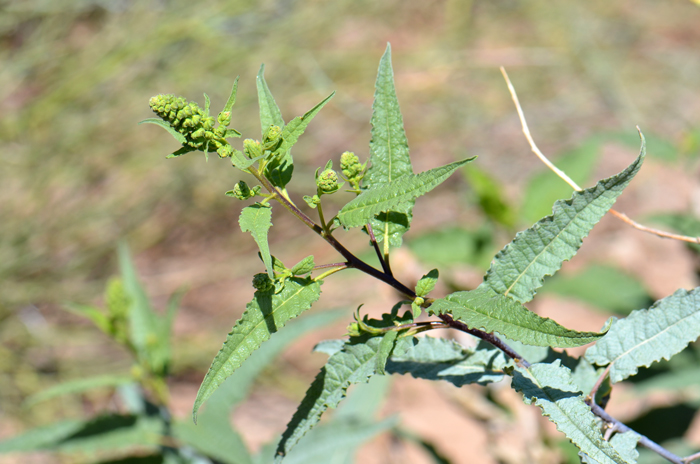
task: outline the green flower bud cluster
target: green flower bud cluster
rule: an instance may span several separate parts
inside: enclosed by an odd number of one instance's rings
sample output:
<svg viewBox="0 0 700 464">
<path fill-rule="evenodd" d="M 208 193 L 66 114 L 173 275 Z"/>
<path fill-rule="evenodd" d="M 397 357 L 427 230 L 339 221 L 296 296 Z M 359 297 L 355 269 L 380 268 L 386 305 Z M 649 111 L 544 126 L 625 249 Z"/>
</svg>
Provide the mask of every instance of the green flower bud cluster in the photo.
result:
<svg viewBox="0 0 700 464">
<path fill-rule="evenodd" d="M 341 156 L 340 161 L 340 165 L 343 175 L 350 183 L 354 188 L 359 188 L 359 183 L 363 177 L 366 166 L 367 163 L 361 164 L 358 157 L 352 152 L 346 151 Z"/>
<path fill-rule="evenodd" d="M 256 185 L 252 190 L 244 181 L 239 181 L 232 190 L 226 192 L 226 195 L 232 197 L 236 198 L 240 200 L 246 200 L 255 196 L 259 194 L 261 187 Z"/>
<path fill-rule="evenodd" d="M 269 292 L 275 289 L 275 285 L 273 281 L 272 281 L 266 273 L 259 273 L 254 275 L 253 280 L 253 286 L 257 291 L 262 292 Z"/>
<path fill-rule="evenodd" d="M 271 125 L 263 136 L 263 140 L 262 144 L 265 151 L 273 151 L 278 148 L 282 141 L 281 136 L 282 130 L 279 126 Z"/>
<path fill-rule="evenodd" d="M 325 169 L 316 179 L 316 183 L 318 188 L 319 194 L 331 194 L 337 191 L 340 187 L 337 174 L 333 169 Z"/>
<path fill-rule="evenodd" d="M 230 112 L 221 112 L 218 117 L 219 126 L 214 129 L 215 119 L 198 106 L 196 102 L 187 102 L 185 98 L 169 94 L 163 94 L 152 97 L 149 102 L 151 109 L 162 119 L 170 123 L 172 127 L 186 138 L 185 146 L 204 151 L 209 150 L 218 152 L 221 158 L 230 156 L 232 150 L 229 144 L 225 140 L 226 129 L 231 117 Z"/>
<path fill-rule="evenodd" d="M 263 155 L 263 150 L 261 142 L 256 140 L 250 139 L 245 139 L 243 143 L 244 147 L 244 152 L 246 156 L 250 159 L 258 158 Z"/>
</svg>

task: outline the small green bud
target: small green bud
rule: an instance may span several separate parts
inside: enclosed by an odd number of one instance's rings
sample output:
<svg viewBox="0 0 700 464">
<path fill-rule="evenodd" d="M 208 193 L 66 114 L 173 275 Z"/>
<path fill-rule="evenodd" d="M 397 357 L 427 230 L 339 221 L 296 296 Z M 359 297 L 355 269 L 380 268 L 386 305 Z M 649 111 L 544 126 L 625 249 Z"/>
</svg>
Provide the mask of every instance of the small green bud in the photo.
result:
<svg viewBox="0 0 700 464">
<path fill-rule="evenodd" d="M 263 137 L 263 146 L 265 150 L 274 151 L 278 147 L 281 142 L 280 136 L 283 130 L 278 126 L 272 124 L 268 129 Z"/>
<path fill-rule="evenodd" d="M 229 111 L 225 111 L 227 112 L 222 112 L 218 114 L 218 118 L 217 119 L 219 124 L 224 126 L 228 126 L 230 124 L 231 120 L 231 112 Z"/>
<path fill-rule="evenodd" d="M 226 144 L 216 144 L 218 145 L 217 150 L 216 150 L 220 158 L 226 158 L 232 156 L 233 152 L 233 148 L 230 145 Z"/>
<path fill-rule="evenodd" d="M 246 200 L 254 196 L 259 192 L 259 188 L 255 188 L 251 190 L 247 184 L 243 181 L 239 181 L 232 190 L 226 192 L 226 195 L 236 198 L 240 200 Z"/>
<path fill-rule="evenodd" d="M 352 152 L 346 152 L 341 155 L 340 162 L 341 171 L 346 178 L 350 180 L 354 180 L 361 174 L 364 169 L 364 167 L 360 162 L 358 157 Z"/>
<path fill-rule="evenodd" d="M 273 290 L 275 286 L 273 281 L 269 277 L 266 273 L 259 273 L 254 275 L 253 282 L 253 286 L 257 291 L 262 292 L 268 292 Z"/>
<path fill-rule="evenodd" d="M 256 140 L 250 139 L 245 139 L 243 143 L 244 147 L 244 152 L 248 158 L 253 159 L 262 156 L 263 152 L 261 142 Z"/>
<path fill-rule="evenodd" d="M 335 192 L 341 187 L 338 183 L 338 177 L 336 172 L 332 169 L 326 169 L 317 177 L 316 181 L 318 189 L 321 194 L 330 194 Z"/>
</svg>

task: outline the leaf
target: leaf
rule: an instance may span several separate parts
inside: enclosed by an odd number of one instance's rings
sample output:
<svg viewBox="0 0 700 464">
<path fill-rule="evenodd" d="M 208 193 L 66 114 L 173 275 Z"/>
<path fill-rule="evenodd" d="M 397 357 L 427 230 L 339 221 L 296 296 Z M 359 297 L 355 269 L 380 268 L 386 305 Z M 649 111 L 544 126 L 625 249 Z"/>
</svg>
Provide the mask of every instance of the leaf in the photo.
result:
<svg viewBox="0 0 700 464">
<path fill-rule="evenodd" d="M 636 278 L 610 266 L 591 265 L 576 274 L 564 276 L 558 274 L 546 280 L 541 292 L 551 293 L 577 299 L 604 311 L 628 314 L 633 310 L 649 306 L 653 301 L 641 282 Z"/>
<path fill-rule="evenodd" d="M 313 255 L 309 255 L 293 266 L 291 270 L 292 274 L 298 276 L 306 274 L 312 271 L 315 265 Z"/>
<path fill-rule="evenodd" d="M 256 162 L 265 157 L 264 155 L 249 159 L 245 157 L 241 151 L 234 149 L 231 156 L 232 165 L 238 169 L 245 171 Z"/>
<path fill-rule="evenodd" d="M 290 278 L 285 281 L 283 289 L 278 294 L 256 291 L 254 298 L 247 306 L 241 318 L 236 323 L 229 334 L 222 348 L 216 356 L 198 391 L 193 410 L 193 416 L 196 420 L 197 411 L 202 404 L 256 349 L 289 321 L 308 309 L 320 296 L 320 282 L 315 282 L 310 279 Z"/>
<path fill-rule="evenodd" d="M 352 384 L 366 383 L 371 376 L 375 374 L 376 356 L 382 338 L 374 337 L 364 343 L 357 340 L 352 340 L 344 345 L 343 349 L 331 356 L 307 391 L 305 396 L 289 423 L 277 448 L 275 462 L 279 463 L 299 441 L 302 437 L 316 425 L 328 407 L 335 408 L 345 396 L 347 388 Z"/>
<path fill-rule="evenodd" d="M 127 376 L 107 375 L 99 376 L 85 378 L 81 378 L 63 382 L 31 396 L 26 401 L 26 406 L 30 407 L 38 403 L 59 396 L 80 393 L 97 388 L 112 387 L 127 383 L 134 382 L 134 378 Z"/>
<path fill-rule="evenodd" d="M 538 346 L 569 347 L 581 346 L 595 341 L 601 338 L 607 330 L 608 323 L 601 333 L 589 332 L 579 332 L 565 328 L 549 318 L 543 318 L 530 311 L 516 301 L 498 294 L 487 288 L 481 286 L 474 290 L 465 292 L 457 292 L 437 300 L 430 306 L 429 310 L 438 314 L 449 313 L 472 328 L 482 330 L 486 332 L 498 332 L 511 339 L 530 345 Z"/>
<path fill-rule="evenodd" d="M 430 191 L 442 183 L 458 168 L 475 159 L 469 158 L 423 172 L 417 175 L 409 174 L 393 181 L 387 185 L 379 185 L 365 191 L 343 207 L 337 215 L 343 227 L 349 228 L 363 226 L 379 213 L 392 210 L 395 206 L 409 202 Z"/>
<path fill-rule="evenodd" d="M 430 293 L 434 288 L 437 282 L 439 276 L 439 272 L 437 269 L 433 269 L 427 274 L 422 277 L 418 282 L 416 286 L 416 296 L 423 297 Z"/>
<path fill-rule="evenodd" d="M 609 209 L 641 167 L 645 154 L 645 142 L 640 132 L 642 139 L 641 153 L 631 165 L 619 174 L 600 181 L 596 186 L 579 192 L 575 192 L 570 200 L 555 202 L 553 209 L 553 214 L 542 219 L 532 227 L 517 234 L 514 240 L 496 255 L 482 285 L 522 303 L 530 301 L 543 282 L 544 277 L 556 273 L 563 263 L 574 256 L 582 244 L 582 240 Z"/>
<path fill-rule="evenodd" d="M 129 323 L 129 339 L 136 349 L 138 358 L 147 362 L 150 366 L 154 373 L 164 374 L 170 359 L 170 349 L 168 337 L 163 337 L 163 333 L 160 327 L 160 322 L 148 299 L 147 295 L 139 282 L 126 244 L 120 243 L 118 250 L 119 263 L 123 282 L 123 287 L 129 301 L 128 319 Z"/>
<path fill-rule="evenodd" d="M 264 135 L 268 128 L 272 125 L 276 125 L 283 129 L 284 125 L 284 120 L 282 117 L 280 110 L 275 101 L 264 78 L 264 64 L 262 64 L 256 79 L 260 112 L 260 117 L 262 133 Z"/>
<path fill-rule="evenodd" d="M 413 174 L 408 145 L 396 92 L 391 61 L 391 48 L 388 43 L 386 50 L 380 61 L 376 82 L 372 116 L 370 121 L 371 127 L 370 154 L 370 167 L 362 180 L 364 187 L 369 188 L 387 185 L 404 176 Z M 412 216 L 413 201 L 405 204 L 395 206 L 391 214 L 384 214 L 376 218 L 370 218 L 375 237 L 379 243 L 387 239 L 392 246 L 400 246 L 402 235 L 409 229 Z"/>
<path fill-rule="evenodd" d="M 610 373 L 611 382 L 615 383 L 637 373 L 639 367 L 647 367 L 663 358 L 667 360 L 684 349 L 689 343 L 700 337 L 700 286 L 689 292 L 681 288 L 670 296 L 658 301 L 650 309 L 634 311 L 627 317 L 615 322 L 607 335 L 595 345 L 587 350 L 585 356 L 590 362 L 601 366 L 611 364 Z"/>
<path fill-rule="evenodd" d="M 170 123 L 159 118 L 151 118 L 140 121 L 138 124 L 148 123 L 157 125 L 167 130 L 180 144 L 184 145 L 187 141 L 186 137 L 170 125 Z M 169 155 L 170 158 L 173 155 Z"/>
<path fill-rule="evenodd" d="M 398 418 L 392 417 L 379 422 L 371 422 L 366 420 L 356 421 L 337 421 L 317 427 L 291 452 L 284 459 L 284 464 L 323 464 L 339 462 L 354 462 L 354 460 L 348 460 L 356 449 L 363 443 L 396 425 Z"/>
<path fill-rule="evenodd" d="M 562 432 L 583 452 L 602 464 L 628 464 L 609 443 L 604 440 L 598 426 L 594 415 L 584 401 L 581 393 L 571 379 L 571 373 L 569 369 L 560 365 L 560 360 L 550 363 L 540 363 L 532 365 L 526 369 L 517 366 L 513 372 L 512 382 L 513 388 L 523 393 L 525 404 L 535 404 L 541 408 L 544 416 L 548 417 L 556 425 L 558 430 Z"/>
<path fill-rule="evenodd" d="M 491 175 L 487 171 L 480 169 L 476 165 L 467 170 L 463 171 L 470 187 L 476 197 L 476 201 L 484 214 L 489 218 L 497 223 L 509 228 L 514 227 L 516 220 L 516 214 L 514 208 L 509 205 L 506 200 L 504 194 L 505 190 L 501 184 Z"/>
<path fill-rule="evenodd" d="M 250 232 L 258 246 L 269 277 L 274 280 L 274 275 L 272 265 L 272 260 L 269 249 L 268 240 L 268 232 L 272 224 L 271 220 L 272 216 L 271 207 L 257 203 L 256 204 L 243 208 L 239 220 L 239 224 L 243 232 Z"/>
<path fill-rule="evenodd" d="M 296 117 L 287 124 L 282 130 L 280 137 L 282 141 L 279 146 L 274 151 L 272 160 L 265 166 L 265 175 L 275 186 L 283 188 L 288 184 L 291 179 L 293 170 L 293 161 L 290 150 L 297 141 L 313 118 L 335 94 L 334 92 L 300 117 Z"/>
<path fill-rule="evenodd" d="M 390 354 L 394 347 L 398 334 L 398 332 L 394 330 L 390 330 L 383 335 L 377 352 L 375 366 L 376 374 L 385 375 L 385 365 Z"/>
<path fill-rule="evenodd" d="M 107 415 L 85 421 L 81 420 L 74 420 L 61 422 L 33 429 L 21 435 L 9 439 L 0 443 L 0 453 L 33 451 L 38 450 L 53 450 L 65 452 L 102 452 L 139 447 L 153 449 L 160 444 L 161 435 L 165 424 L 157 417 L 125 415 Z"/>
<path fill-rule="evenodd" d="M 223 112 L 230 112 L 235 103 L 236 99 L 238 85 L 239 79 L 240 76 L 237 76 L 235 80 L 229 97 L 222 111 Z M 240 132 L 238 135 L 240 136 Z"/>
<path fill-rule="evenodd" d="M 500 381 L 504 375 L 502 370 L 508 363 L 501 351 L 487 344 L 480 344 L 476 350 L 466 348 L 451 340 L 427 337 L 408 337 L 400 339 L 386 365 L 386 372 L 392 374 L 409 374 L 416 378 L 431 380 L 443 380 L 451 383 L 458 387 L 473 383 L 485 384 Z"/>
<path fill-rule="evenodd" d="M 111 327 L 111 323 L 105 313 L 98 308 L 89 305 L 73 304 L 68 304 L 63 308 L 74 314 L 87 318 L 98 328 L 103 332 L 109 334 Z"/>
<path fill-rule="evenodd" d="M 178 157 L 190 152 L 195 151 L 196 151 L 196 149 L 192 147 L 188 146 L 184 146 L 172 153 L 166 156 L 166 160 L 167 159 Z"/>
<path fill-rule="evenodd" d="M 209 115 L 211 103 L 210 98 L 205 92 L 204 94 L 205 104 L 204 109 L 204 113 L 207 117 Z"/>
</svg>

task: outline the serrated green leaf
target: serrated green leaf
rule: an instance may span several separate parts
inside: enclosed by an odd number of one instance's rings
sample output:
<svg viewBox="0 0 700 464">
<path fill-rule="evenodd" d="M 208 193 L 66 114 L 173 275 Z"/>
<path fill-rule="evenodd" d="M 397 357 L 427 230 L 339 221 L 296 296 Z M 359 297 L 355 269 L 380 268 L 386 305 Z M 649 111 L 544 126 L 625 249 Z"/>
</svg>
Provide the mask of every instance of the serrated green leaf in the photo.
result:
<svg viewBox="0 0 700 464">
<path fill-rule="evenodd" d="M 430 293 L 434 288 L 437 282 L 439 276 L 439 272 L 437 269 L 433 269 L 427 274 L 422 277 L 418 282 L 416 286 L 416 296 L 423 297 Z"/>
<path fill-rule="evenodd" d="M 284 120 L 281 114 L 281 112 L 272 95 L 264 77 L 264 71 L 265 67 L 263 63 L 259 70 L 256 80 L 258 95 L 258 99 L 260 111 L 260 116 L 262 135 L 264 135 L 268 128 L 272 125 L 276 125 L 283 129 L 284 125 Z"/>
<path fill-rule="evenodd" d="M 26 406 L 30 407 L 38 403 L 52 398 L 69 394 L 75 394 L 99 388 L 118 386 L 127 383 L 134 382 L 133 377 L 122 375 L 104 375 L 92 377 L 75 379 L 63 382 L 33 395 L 26 400 Z"/>
<path fill-rule="evenodd" d="M 246 207 L 242 209 L 239 219 L 239 224 L 243 232 L 250 232 L 258 246 L 269 277 L 274 280 L 271 256 L 268 243 L 268 232 L 272 224 L 271 220 L 272 216 L 271 208 L 267 205 L 257 204 Z"/>
<path fill-rule="evenodd" d="M 222 112 L 226 112 L 231 111 L 231 110 L 234 105 L 236 100 L 237 90 L 239 79 L 240 76 L 237 76 L 232 87 L 232 89 L 229 97 L 222 111 Z"/>
<path fill-rule="evenodd" d="M 320 282 L 315 282 L 308 278 L 302 279 L 293 277 L 286 280 L 283 289 L 278 293 L 274 294 L 256 291 L 254 299 L 247 305 L 246 310 L 231 330 L 222 348 L 216 356 L 198 391 L 193 410 L 193 415 L 196 420 L 196 413 L 202 404 L 256 349 L 274 333 L 280 329 L 290 320 L 298 316 L 309 308 L 320 296 Z"/>
<path fill-rule="evenodd" d="M 390 354 L 393 349 L 398 335 L 397 331 L 392 330 L 387 332 L 382 336 L 375 360 L 375 372 L 380 375 L 385 375 L 385 365 Z"/>
<path fill-rule="evenodd" d="M 362 180 L 365 188 L 387 185 L 403 176 L 413 174 L 408 145 L 396 92 L 391 61 L 391 48 L 388 43 L 386 50 L 380 61 L 375 87 L 373 111 L 371 118 L 370 167 Z M 391 213 L 382 214 L 375 218 L 370 218 L 375 237 L 380 243 L 387 239 L 392 246 L 400 246 L 402 235 L 409 229 L 412 216 L 413 200 L 406 203 L 395 206 Z"/>
<path fill-rule="evenodd" d="M 246 158 L 242 152 L 238 150 L 234 149 L 231 156 L 232 165 L 237 168 L 244 171 L 246 170 L 256 162 L 265 157 L 264 155 L 250 159 Z"/>
<path fill-rule="evenodd" d="M 292 321 L 285 326 L 285 330 L 272 334 L 269 341 L 265 343 L 212 394 L 203 410 L 198 415 L 198 421 L 196 425 L 189 421 L 174 423 L 175 436 L 207 455 L 227 464 L 246 464 L 252 462 L 252 458 L 239 434 L 231 428 L 230 417 L 231 410 L 247 397 L 256 378 L 289 344 L 311 330 L 320 328 L 336 321 L 346 313 L 341 310 L 334 310 L 320 312 Z"/>
<path fill-rule="evenodd" d="M 469 158 L 423 172 L 419 174 L 409 174 L 393 181 L 387 185 L 378 185 L 365 191 L 343 207 L 338 214 L 338 218 L 344 227 L 349 228 L 363 226 L 379 213 L 389 211 L 398 205 L 413 201 L 420 196 L 427 193 L 442 183 L 458 168 L 475 159 Z"/>
<path fill-rule="evenodd" d="M 300 117 L 296 117 L 284 126 L 280 135 L 281 141 L 280 145 L 274 151 L 272 159 L 265 167 L 265 176 L 277 187 L 283 188 L 288 184 L 291 179 L 293 170 L 293 159 L 291 153 L 291 148 L 297 141 L 313 118 L 335 94 L 334 92 Z"/>
<path fill-rule="evenodd" d="M 309 255 L 293 266 L 291 270 L 292 274 L 298 276 L 306 274 L 312 271 L 315 265 L 313 255 Z"/>
<path fill-rule="evenodd" d="M 486 332 L 498 332 L 509 338 L 529 345 L 559 347 L 572 347 L 584 345 L 600 339 L 607 332 L 608 323 L 601 333 L 589 332 L 579 332 L 565 328 L 549 318 L 543 318 L 527 309 L 516 301 L 503 295 L 498 294 L 487 288 L 479 287 L 473 291 L 457 292 L 435 301 L 428 309 L 438 314 L 449 313 L 472 328 L 482 330 Z"/>
<path fill-rule="evenodd" d="M 544 416 L 548 417 L 580 450 L 601 464 L 627 464 L 609 443 L 604 440 L 591 410 L 585 403 L 581 393 L 573 382 L 571 376 L 571 371 L 565 367 L 558 360 L 553 363 L 542 363 L 534 364 L 527 368 L 517 367 L 513 372 L 512 384 L 514 389 L 522 393 L 525 404 L 535 404 L 541 408 Z"/>
<path fill-rule="evenodd" d="M 196 151 L 196 149 L 189 146 L 184 146 L 172 153 L 166 156 L 166 160 L 167 159 L 178 157 L 193 151 Z"/>
<path fill-rule="evenodd" d="M 145 123 L 154 124 L 159 126 L 163 128 L 169 132 L 180 144 L 185 144 L 187 141 L 184 135 L 180 133 L 174 128 L 170 124 L 170 123 L 159 118 L 150 118 L 141 121 L 138 123 L 139 125 Z"/>
<path fill-rule="evenodd" d="M 392 374 L 409 374 L 416 378 L 431 380 L 443 380 L 451 383 L 458 387 L 473 383 L 484 384 L 500 381 L 504 375 L 502 369 L 509 364 L 501 351 L 488 344 L 480 344 L 476 350 L 466 348 L 451 340 L 427 337 L 408 337 L 399 339 L 392 355 L 386 363 L 386 372 Z"/>
<path fill-rule="evenodd" d="M 275 462 L 279 463 L 292 449 L 306 433 L 316 425 L 328 407 L 335 408 L 345 396 L 347 389 L 351 384 L 366 383 L 375 372 L 376 362 L 376 356 L 382 338 L 374 337 L 365 342 L 353 341 L 346 343 L 342 350 L 331 356 L 307 391 L 305 396 L 289 423 L 277 448 Z"/>
<path fill-rule="evenodd" d="M 559 270 L 563 262 L 572 258 L 581 246 L 583 239 L 610 208 L 641 167 L 646 152 L 644 139 L 640 132 L 642 140 L 640 155 L 627 169 L 616 175 L 598 182 L 596 186 L 579 192 L 575 192 L 570 200 L 555 202 L 553 209 L 553 214 L 544 218 L 529 229 L 518 233 L 513 241 L 496 255 L 482 285 L 522 303 L 530 301 L 543 282 L 545 276 L 554 274 Z"/>
<path fill-rule="evenodd" d="M 634 311 L 627 317 L 615 322 L 607 335 L 595 345 L 588 349 L 585 356 L 591 362 L 598 365 L 612 364 L 610 370 L 611 381 L 615 383 L 637 373 L 639 367 L 646 367 L 662 359 L 667 360 L 684 349 L 689 343 L 700 337 L 700 286 L 690 291 L 680 289 L 670 296 L 658 301 L 650 309 Z"/>
<path fill-rule="evenodd" d="M 234 129 L 231 128 L 227 128 L 225 133 L 224 138 L 240 138 L 242 134 L 238 131 Z"/>
</svg>

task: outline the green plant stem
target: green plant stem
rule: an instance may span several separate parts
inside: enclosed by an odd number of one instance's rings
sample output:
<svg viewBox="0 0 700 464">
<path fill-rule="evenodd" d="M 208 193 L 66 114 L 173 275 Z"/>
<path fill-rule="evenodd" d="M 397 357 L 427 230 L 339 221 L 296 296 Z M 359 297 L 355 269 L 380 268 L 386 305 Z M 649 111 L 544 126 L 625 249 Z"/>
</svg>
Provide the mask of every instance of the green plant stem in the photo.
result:
<svg viewBox="0 0 700 464">
<path fill-rule="evenodd" d="M 376 269 L 358 258 L 335 239 L 331 233 L 323 230 L 323 228 L 317 224 L 284 196 L 280 195 L 278 189 L 273 185 L 252 166 L 248 171 L 257 178 L 270 193 L 279 193 L 275 199 L 294 215 L 326 241 L 347 260 L 348 267 L 357 269 L 391 286 L 401 293 L 407 296 L 412 300 L 416 297 L 414 291 L 407 287 L 392 276 Z"/>
<path fill-rule="evenodd" d="M 381 264 L 383 269 L 384 273 L 393 276 L 393 274 L 389 266 L 387 260 L 386 262 L 379 247 L 373 232 L 373 229 L 370 223 L 367 223 L 365 227 L 367 231 L 374 249 Z"/>
<path fill-rule="evenodd" d="M 248 170 L 261 182 L 269 192 L 278 194 L 275 199 L 294 215 L 326 241 L 347 260 L 344 267 L 336 269 L 355 268 L 389 285 L 413 301 L 417 296 L 414 291 L 404 285 L 387 272 L 381 272 L 358 258 L 335 239 L 330 231 L 326 231 L 305 214 L 253 167 Z M 461 321 L 457 321 L 447 314 L 443 314 L 439 317 L 451 328 L 468 333 L 493 345 L 515 361 L 524 368 L 530 367 L 531 363 L 493 334 L 470 328 Z M 639 444 L 651 450 L 674 464 L 687 464 L 690 462 L 682 459 L 641 434 Z M 616 427 L 619 432 L 632 431 L 629 427 L 613 418 L 601 407 L 593 402 L 587 402 L 593 413 L 608 423 Z M 388 251 L 388 241 L 385 245 L 385 255 Z"/>
<path fill-rule="evenodd" d="M 654 452 L 669 461 L 675 464 L 688 464 L 683 459 L 659 445 L 645 436 L 640 434 L 640 439 L 638 444 Z M 593 402 L 586 400 L 586 404 L 590 407 L 593 413 L 608 423 L 613 425 L 618 433 L 622 433 L 630 431 L 634 431 L 631 428 L 609 415 L 602 407 Z"/>
<path fill-rule="evenodd" d="M 322 280 L 327 277 L 337 272 L 341 271 L 345 269 L 349 269 L 347 265 L 343 265 L 343 266 L 332 269 L 314 278 L 314 281 L 317 281 Z"/>
<path fill-rule="evenodd" d="M 321 223 L 321 227 L 325 233 L 330 233 L 330 231 L 326 222 L 323 214 L 322 203 L 323 202 L 319 201 L 317 206 L 317 210 L 319 215 L 319 219 Z"/>
</svg>

